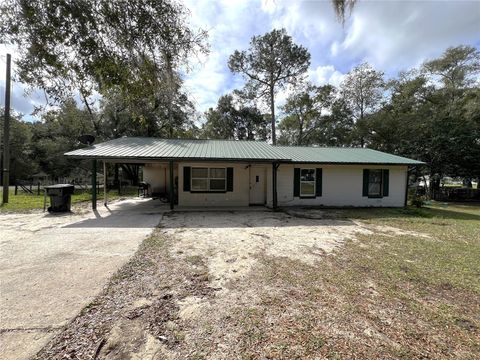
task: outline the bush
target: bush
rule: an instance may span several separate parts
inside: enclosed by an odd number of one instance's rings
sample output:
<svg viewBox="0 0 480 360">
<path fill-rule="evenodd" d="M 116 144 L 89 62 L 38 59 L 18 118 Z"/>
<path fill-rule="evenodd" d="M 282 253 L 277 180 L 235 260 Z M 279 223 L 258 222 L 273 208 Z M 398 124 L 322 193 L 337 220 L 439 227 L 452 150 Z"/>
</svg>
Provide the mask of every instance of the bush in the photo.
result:
<svg viewBox="0 0 480 360">
<path fill-rule="evenodd" d="M 425 196 L 421 195 L 417 195 L 419 194 L 415 193 L 412 198 L 411 203 L 412 205 L 418 207 L 416 208 L 420 208 L 425 205 Z"/>
</svg>

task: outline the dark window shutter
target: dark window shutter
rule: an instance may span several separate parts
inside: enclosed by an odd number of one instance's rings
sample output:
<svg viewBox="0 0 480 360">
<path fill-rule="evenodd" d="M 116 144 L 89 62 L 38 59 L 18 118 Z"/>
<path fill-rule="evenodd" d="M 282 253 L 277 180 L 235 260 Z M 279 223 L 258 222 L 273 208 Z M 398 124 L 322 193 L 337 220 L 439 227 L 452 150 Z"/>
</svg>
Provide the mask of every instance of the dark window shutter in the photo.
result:
<svg viewBox="0 0 480 360">
<path fill-rule="evenodd" d="M 362 196 L 368 196 L 369 177 L 369 171 L 368 169 L 364 169 L 363 172 L 363 192 Z"/>
<path fill-rule="evenodd" d="M 183 170 L 183 191 L 188 192 L 190 191 L 191 187 L 191 167 L 184 167 Z"/>
<path fill-rule="evenodd" d="M 232 192 L 233 190 L 233 180 L 234 170 L 232 167 L 228 167 L 227 170 L 227 190 L 228 192 Z"/>
<path fill-rule="evenodd" d="M 382 180 L 383 184 L 383 195 L 384 197 L 388 197 L 389 195 L 389 171 L 388 169 L 384 169 L 382 172 L 383 178 Z"/>
<path fill-rule="evenodd" d="M 316 196 L 322 196 L 322 170 L 321 168 L 317 168 L 316 171 Z"/>
<path fill-rule="evenodd" d="M 294 168 L 294 187 L 293 185 L 294 191 L 294 197 L 299 197 L 300 195 L 300 168 Z"/>
</svg>

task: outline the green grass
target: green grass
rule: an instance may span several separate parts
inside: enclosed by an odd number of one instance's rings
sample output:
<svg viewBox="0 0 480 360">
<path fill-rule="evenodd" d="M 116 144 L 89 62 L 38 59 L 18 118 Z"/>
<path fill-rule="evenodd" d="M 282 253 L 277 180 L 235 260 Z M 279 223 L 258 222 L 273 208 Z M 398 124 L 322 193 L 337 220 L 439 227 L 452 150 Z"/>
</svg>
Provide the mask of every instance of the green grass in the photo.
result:
<svg viewBox="0 0 480 360">
<path fill-rule="evenodd" d="M 378 226 L 387 226 L 429 235 L 425 237 L 414 235 L 393 235 L 379 233 L 357 236 L 358 240 L 349 242 L 333 256 L 326 256 L 313 267 L 293 260 L 265 257 L 263 271 L 255 273 L 254 280 L 260 290 L 261 305 L 254 308 L 240 309 L 237 319 L 247 331 L 243 340 L 243 350 L 253 357 L 273 351 L 274 357 L 291 357 L 388 358 L 477 358 L 480 354 L 480 321 L 478 317 L 480 310 L 480 205 L 464 204 L 434 204 L 426 208 L 388 209 L 355 209 L 333 210 L 331 217 L 343 219 L 358 219 L 362 222 Z M 251 342 L 251 324 L 255 324 L 255 332 L 267 339 L 257 343 Z"/>
<path fill-rule="evenodd" d="M 0 212 L 21 212 L 39 209 L 43 209 L 44 203 L 44 194 L 38 195 L 34 190 L 34 194 L 25 193 L 24 191 L 19 190 L 17 196 L 12 189 L 9 194 L 9 203 L 0 205 Z M 107 200 L 113 200 L 124 197 L 137 196 L 137 187 L 127 187 L 122 189 L 122 194 L 118 195 L 118 191 L 114 190 L 109 191 L 107 195 Z M 75 190 L 75 192 L 72 196 L 72 204 L 91 201 L 91 193 L 80 190 Z M 103 189 L 97 194 L 97 200 L 99 201 L 103 200 Z M 50 200 L 47 196 L 47 206 L 49 206 Z"/>
</svg>

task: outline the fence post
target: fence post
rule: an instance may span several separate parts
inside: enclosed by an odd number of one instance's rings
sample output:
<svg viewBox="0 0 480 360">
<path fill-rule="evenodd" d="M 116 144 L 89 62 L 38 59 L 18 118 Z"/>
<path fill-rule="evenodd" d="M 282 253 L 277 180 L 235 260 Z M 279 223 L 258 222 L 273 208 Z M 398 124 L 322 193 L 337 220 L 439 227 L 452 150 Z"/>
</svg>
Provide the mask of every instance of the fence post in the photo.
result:
<svg viewBox="0 0 480 360">
<path fill-rule="evenodd" d="M 15 188 L 14 195 L 17 195 L 18 191 L 18 187 L 17 180 L 15 182 Z"/>
<path fill-rule="evenodd" d="M 37 196 L 41 195 L 40 194 L 40 182 L 38 182 L 37 187 Z"/>
</svg>

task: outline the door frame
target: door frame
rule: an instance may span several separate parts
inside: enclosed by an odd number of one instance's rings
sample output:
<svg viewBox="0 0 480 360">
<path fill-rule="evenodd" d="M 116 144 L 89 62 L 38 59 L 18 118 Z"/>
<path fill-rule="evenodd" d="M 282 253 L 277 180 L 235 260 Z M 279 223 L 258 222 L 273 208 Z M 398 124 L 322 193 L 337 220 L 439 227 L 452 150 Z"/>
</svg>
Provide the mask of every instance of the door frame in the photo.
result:
<svg viewBox="0 0 480 360">
<path fill-rule="evenodd" d="M 249 206 L 261 206 L 266 205 L 267 195 L 266 197 L 267 185 L 267 180 L 266 178 L 267 174 L 267 170 L 266 166 L 262 165 L 250 165 L 249 170 L 249 176 L 248 180 L 249 184 Z M 263 180 L 263 190 L 262 188 L 263 196 L 263 200 L 260 202 L 252 202 L 252 187 L 255 186 L 256 182 L 252 184 L 252 169 L 258 170 L 261 174 L 256 173 L 257 175 L 262 176 Z"/>
</svg>

